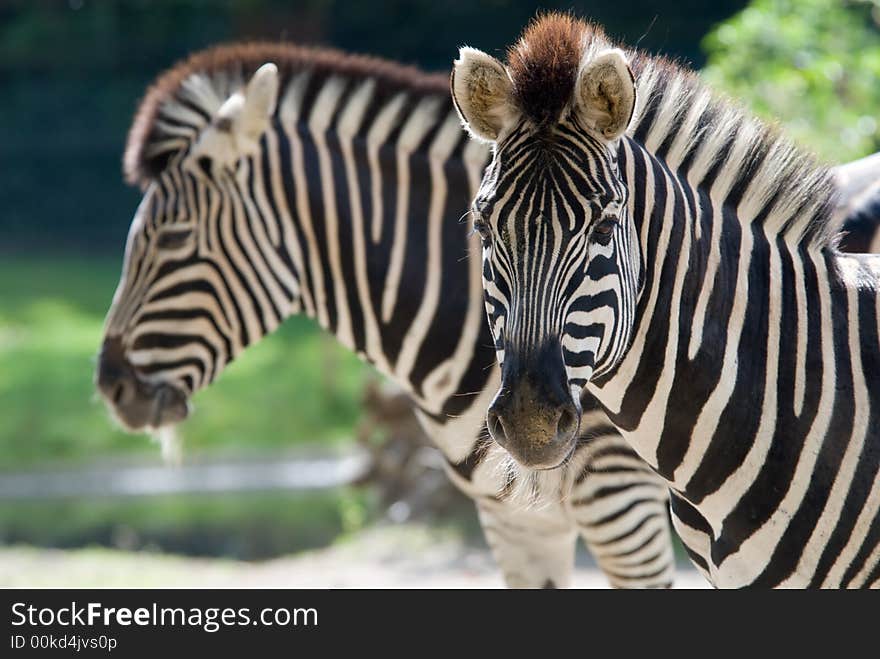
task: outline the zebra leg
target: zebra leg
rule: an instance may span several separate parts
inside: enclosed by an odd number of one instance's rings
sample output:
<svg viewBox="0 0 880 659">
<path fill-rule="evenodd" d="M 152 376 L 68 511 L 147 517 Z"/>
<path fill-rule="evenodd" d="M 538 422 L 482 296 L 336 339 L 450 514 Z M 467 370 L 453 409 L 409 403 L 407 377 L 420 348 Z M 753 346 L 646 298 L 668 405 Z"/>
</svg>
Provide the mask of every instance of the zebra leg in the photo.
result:
<svg viewBox="0 0 880 659">
<path fill-rule="evenodd" d="M 693 506 L 675 492 L 670 492 L 670 510 L 673 526 L 680 539 L 691 561 L 709 582 L 713 583 L 710 564 L 712 530 L 708 523 Z"/>
<path fill-rule="evenodd" d="M 643 515 L 638 528 L 627 532 L 624 538 L 617 536 L 610 540 L 597 533 L 595 528 L 586 524 L 579 529 L 585 543 L 612 587 L 624 589 L 659 588 L 669 588 L 673 585 L 675 565 L 671 534 L 665 511 L 658 513 L 653 510 Z"/>
<path fill-rule="evenodd" d="M 482 499 L 477 502 L 479 518 L 486 538 L 495 559 L 502 571 L 506 585 L 511 588 L 563 588 L 570 586 L 574 560 L 574 554 L 577 532 L 565 519 L 563 515 L 533 511 L 492 499 Z"/>
<path fill-rule="evenodd" d="M 591 439 L 575 458 L 579 463 L 568 500 L 569 513 L 588 548 L 614 588 L 669 588 L 673 581 L 675 561 L 668 511 L 669 494 L 667 485 L 629 447 L 618 433 L 611 429 Z M 596 431 L 601 432 L 602 426 L 595 424 Z"/>
</svg>

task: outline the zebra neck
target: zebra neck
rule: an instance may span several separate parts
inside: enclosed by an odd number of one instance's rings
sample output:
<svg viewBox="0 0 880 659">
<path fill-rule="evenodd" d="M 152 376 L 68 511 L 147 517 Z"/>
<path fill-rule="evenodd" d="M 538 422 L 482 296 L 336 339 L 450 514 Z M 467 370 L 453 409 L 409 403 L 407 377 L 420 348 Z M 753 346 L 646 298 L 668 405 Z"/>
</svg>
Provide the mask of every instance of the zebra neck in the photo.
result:
<svg viewBox="0 0 880 659">
<path fill-rule="evenodd" d="M 443 414 L 450 397 L 464 390 L 478 390 L 475 362 L 484 322 L 477 240 L 469 237 L 470 228 L 459 221 L 473 194 L 487 155 L 483 147 L 470 145 L 448 100 L 437 96 L 410 99 L 403 91 L 382 103 L 373 103 L 374 87 L 369 80 L 326 79 L 318 90 L 311 89 L 307 73 L 292 79 L 281 101 L 274 129 L 266 140 L 269 159 L 277 156 L 280 165 L 278 213 L 290 239 L 286 243 L 288 258 L 301 284 L 301 310 L 405 389 L 430 413 Z"/>
<path fill-rule="evenodd" d="M 625 175 L 631 196 L 630 209 L 641 238 L 645 284 L 639 302 L 633 343 L 612 377 L 590 386 L 634 448 L 700 513 L 718 541 L 713 559 L 719 563 L 742 548 L 757 548 L 764 537 L 755 530 L 768 521 L 783 529 L 802 503 L 800 497 L 815 471 L 831 484 L 833 474 L 844 473 L 861 504 L 847 503 L 846 514 L 856 515 L 870 493 L 878 497 L 880 456 L 862 448 L 880 445 L 880 296 L 880 256 L 843 255 L 830 248 L 812 249 L 769 233 L 768 224 L 758 221 L 746 228 L 735 214 L 737 193 L 711 180 L 695 185 L 690 176 L 673 172 L 642 148 L 624 149 Z M 845 493 L 830 492 L 830 486 L 816 496 L 828 498 L 833 506 L 843 506 Z M 799 555 L 793 535 L 775 539 Z"/>
</svg>

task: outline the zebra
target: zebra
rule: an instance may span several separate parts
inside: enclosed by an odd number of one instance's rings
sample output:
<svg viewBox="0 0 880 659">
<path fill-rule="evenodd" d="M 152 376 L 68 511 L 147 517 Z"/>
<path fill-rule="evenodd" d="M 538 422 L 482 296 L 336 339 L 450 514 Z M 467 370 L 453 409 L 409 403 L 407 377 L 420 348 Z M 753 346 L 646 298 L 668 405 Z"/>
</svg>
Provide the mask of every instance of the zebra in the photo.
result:
<svg viewBox="0 0 880 659">
<path fill-rule="evenodd" d="M 411 395 L 427 433 L 445 455 L 451 480 L 475 501 L 487 541 L 507 583 L 514 587 L 566 586 L 570 583 L 576 539 L 582 537 L 614 587 L 669 587 L 674 567 L 666 485 L 635 455 L 594 403 L 583 406 L 584 445 L 573 454 L 563 479 L 559 473 L 524 474 L 487 437 L 482 417 L 500 380 L 483 308 L 478 239 L 461 217 L 476 189 L 489 154 L 485 146 L 469 141 L 452 106 L 446 75 L 431 75 L 384 60 L 286 44 L 231 44 L 198 53 L 161 75 L 148 91 L 132 123 L 124 157 L 126 180 L 144 190 L 127 238 L 122 274 L 106 319 L 95 383 L 113 413 L 128 430 L 170 427 L 186 418 L 192 394 L 213 382 L 230 361 L 292 314 L 304 313 Z"/>
<path fill-rule="evenodd" d="M 481 236 L 485 303 L 502 372 L 501 386 L 486 415 L 490 434 L 524 467 L 548 469 L 565 462 L 580 431 L 576 422 L 583 391 L 591 393 L 631 446 L 670 485 L 673 525 L 696 566 L 716 587 L 877 587 L 880 583 L 880 322 L 878 311 L 880 256 L 840 254 L 832 213 L 836 193 L 833 177 L 771 128 L 711 92 L 696 75 L 667 60 L 620 47 L 599 26 L 564 14 L 539 16 L 507 52 L 506 64 L 474 48 L 462 48 L 452 70 L 451 87 L 463 124 L 475 139 L 491 144 L 494 154 L 472 204 L 473 225 Z"/>
<path fill-rule="evenodd" d="M 860 203 L 850 208 L 850 212 L 843 218 L 840 227 L 842 232 L 839 248 L 843 251 L 855 253 L 880 253 L 880 186 L 876 186 L 864 197 L 860 199 Z"/>
<path fill-rule="evenodd" d="M 859 160 L 834 168 L 834 177 L 839 190 L 839 202 L 835 212 L 842 233 L 839 246 L 842 251 L 861 253 L 880 253 L 880 153 L 876 153 Z"/>
</svg>

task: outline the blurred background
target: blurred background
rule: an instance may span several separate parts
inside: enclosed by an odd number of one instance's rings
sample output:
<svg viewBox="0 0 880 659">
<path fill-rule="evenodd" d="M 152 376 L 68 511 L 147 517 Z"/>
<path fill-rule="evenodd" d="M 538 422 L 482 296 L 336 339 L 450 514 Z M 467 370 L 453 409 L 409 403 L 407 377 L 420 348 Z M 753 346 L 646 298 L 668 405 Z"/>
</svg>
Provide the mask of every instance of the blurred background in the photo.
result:
<svg viewBox="0 0 880 659">
<path fill-rule="evenodd" d="M 166 0 L 0 0 L 0 361 L 0 584 L 183 584 L 192 575 L 226 584 L 237 561 L 270 559 L 331 545 L 350 559 L 400 554 L 401 544 L 438 552 L 438 566 L 451 555 L 465 573 L 490 572 L 471 505 L 451 491 L 406 408 L 371 372 L 306 319 L 296 317 L 230 367 L 215 385 L 195 397 L 195 413 L 182 427 L 184 465 L 165 469 L 154 442 L 116 430 L 93 392 L 92 375 L 103 319 L 118 277 L 126 232 L 140 195 L 121 181 L 120 162 L 128 125 L 144 89 L 155 76 L 192 51 L 228 40 L 263 39 L 319 44 L 379 55 L 432 70 L 447 70 L 460 45 L 471 44 L 499 56 L 538 9 L 567 9 L 595 19 L 623 42 L 690 62 L 713 85 L 769 118 L 779 119 L 794 138 L 830 162 L 848 161 L 880 150 L 880 0 L 665 0 L 607 0 L 533 3 L 508 0 L 388 0 L 378 5 L 347 0 Z M 424 530 L 388 541 L 372 532 L 407 522 Z M 249 583 L 277 583 L 271 570 Z M 326 564 L 308 563 L 306 573 L 320 573 Z M 173 563 L 172 555 L 192 557 L 190 563 Z M 75 571 L 55 560 L 77 560 Z"/>
</svg>

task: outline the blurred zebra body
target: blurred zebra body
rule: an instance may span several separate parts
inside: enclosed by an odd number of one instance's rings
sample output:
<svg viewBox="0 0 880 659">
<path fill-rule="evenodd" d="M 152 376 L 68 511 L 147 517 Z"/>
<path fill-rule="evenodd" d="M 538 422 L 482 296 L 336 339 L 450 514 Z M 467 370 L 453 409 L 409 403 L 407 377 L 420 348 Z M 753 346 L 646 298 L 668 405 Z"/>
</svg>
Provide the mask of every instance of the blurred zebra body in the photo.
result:
<svg viewBox="0 0 880 659">
<path fill-rule="evenodd" d="M 834 176 L 840 192 L 840 197 L 836 213 L 842 234 L 840 245 L 842 251 L 857 253 L 880 253 L 880 152 L 859 160 L 834 168 Z"/>
<path fill-rule="evenodd" d="M 673 522 L 694 562 L 715 585 L 727 587 L 880 587 L 880 256 L 839 252 L 832 212 L 837 192 L 832 175 L 767 127 L 711 94 L 694 74 L 659 58 L 618 48 L 597 26 L 555 13 L 537 19 L 509 51 L 506 65 L 475 49 L 462 49 L 451 81 L 457 106 L 471 134 L 496 146 L 474 204 L 475 226 L 483 237 L 484 282 L 489 316 L 502 370 L 502 386 L 488 413 L 490 430 L 524 462 L 545 468 L 566 454 L 576 435 L 558 421 L 586 390 L 596 397 L 630 444 L 670 483 Z M 544 436 L 516 431 L 534 419 Z M 553 359 L 556 369 L 535 369 Z"/>
<path fill-rule="evenodd" d="M 524 472 L 485 435 L 484 414 L 500 379 L 484 314 L 477 239 L 460 217 L 477 188 L 489 152 L 467 139 L 450 101 L 445 77 L 428 76 L 384 61 L 280 45 L 247 45 L 202 52 L 163 75 L 149 92 L 134 121 L 125 158 L 127 177 L 146 191 L 130 230 L 122 276 L 107 321 L 97 384 L 117 415 L 131 428 L 158 427 L 184 419 L 190 395 L 211 383 L 229 361 L 293 313 L 305 313 L 412 395 L 425 430 L 445 455 L 451 479 L 475 501 L 489 543 L 510 586 L 568 585 L 577 535 L 581 535 L 614 586 L 661 587 L 671 584 L 673 563 L 665 486 L 622 440 L 597 406 L 584 405 L 584 441 L 562 471 Z"/>
</svg>

